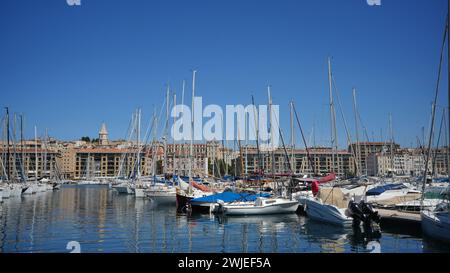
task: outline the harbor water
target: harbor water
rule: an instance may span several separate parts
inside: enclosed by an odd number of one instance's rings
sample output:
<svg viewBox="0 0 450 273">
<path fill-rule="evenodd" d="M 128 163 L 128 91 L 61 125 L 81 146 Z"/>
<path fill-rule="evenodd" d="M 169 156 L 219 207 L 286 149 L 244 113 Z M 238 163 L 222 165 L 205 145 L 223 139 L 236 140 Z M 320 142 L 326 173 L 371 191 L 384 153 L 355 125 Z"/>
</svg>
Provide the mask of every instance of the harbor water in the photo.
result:
<svg viewBox="0 0 450 273">
<path fill-rule="evenodd" d="M 219 218 L 209 215 L 181 215 L 176 213 L 175 206 L 163 207 L 156 206 L 150 199 L 137 199 L 133 196 L 119 195 L 106 186 L 92 185 L 65 185 L 59 191 L 39 193 L 34 195 L 7 199 L 0 206 L 0 253 L 43 252 L 71 252 L 73 242 L 79 245 L 79 251 L 83 253 L 115 252 L 138 253 L 227 253 L 234 252 L 242 253 L 351 253 L 370 252 L 395 253 L 450 252 L 450 246 L 422 237 L 421 230 L 409 230 L 405 227 L 397 227 L 381 228 L 381 234 L 369 235 L 362 230 L 354 228 L 341 228 L 313 221 L 304 216 L 295 214 L 251 217 L 231 217 Z"/>
</svg>

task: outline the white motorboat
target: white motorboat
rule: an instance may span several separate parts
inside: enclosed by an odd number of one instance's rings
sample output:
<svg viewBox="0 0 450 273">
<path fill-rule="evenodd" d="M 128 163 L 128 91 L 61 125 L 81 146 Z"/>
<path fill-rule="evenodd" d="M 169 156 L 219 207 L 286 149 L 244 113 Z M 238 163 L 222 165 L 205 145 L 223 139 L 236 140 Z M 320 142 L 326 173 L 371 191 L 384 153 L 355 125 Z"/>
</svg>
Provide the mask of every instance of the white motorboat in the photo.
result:
<svg viewBox="0 0 450 273">
<path fill-rule="evenodd" d="M 393 184 L 388 184 L 380 185 L 371 189 L 366 192 L 365 197 L 366 201 L 370 203 L 376 203 L 381 205 L 396 204 L 396 203 L 410 201 L 419 199 L 421 195 L 421 192 L 414 189 L 404 183 L 397 183 Z"/>
<path fill-rule="evenodd" d="M 140 198 L 144 198 L 145 196 L 145 189 L 141 187 L 137 187 L 133 189 L 135 190 L 134 191 L 135 197 Z"/>
<path fill-rule="evenodd" d="M 36 192 L 39 193 L 39 192 L 43 192 L 47 191 L 47 188 L 45 184 L 41 184 L 39 183 L 35 185 L 36 187 Z"/>
<path fill-rule="evenodd" d="M 293 193 L 292 194 L 292 198 L 296 200 L 298 200 L 300 205 L 303 206 L 306 204 L 306 199 L 312 198 L 314 197 L 312 191 L 310 190 L 308 191 L 300 191 Z"/>
<path fill-rule="evenodd" d="M 348 204 L 350 200 L 346 198 L 340 188 L 322 188 L 316 197 L 312 197 L 308 195 L 300 196 L 299 200 L 300 204 L 304 204 L 305 211 L 308 217 L 314 220 L 342 226 L 347 226 L 352 224 L 353 219 L 347 211 Z"/>
<path fill-rule="evenodd" d="M 258 197 L 255 202 L 234 202 L 226 204 L 220 201 L 213 207 L 213 212 L 218 213 L 222 213 L 226 215 L 261 215 L 274 214 L 295 213 L 299 205 L 298 200 L 291 200 L 283 198 L 272 198 Z"/>
<path fill-rule="evenodd" d="M 419 212 L 421 209 L 421 201 L 419 200 L 411 200 L 413 201 L 408 201 L 399 203 L 395 205 L 395 208 L 399 210 L 406 211 L 414 211 Z M 441 201 L 442 200 L 436 199 L 423 199 L 422 209 L 429 210 L 435 208 Z"/>
<path fill-rule="evenodd" d="M 6 185 L 0 188 L 2 192 L 2 198 L 4 199 L 8 199 L 10 197 L 11 193 L 11 191 L 9 185 L 6 184 Z"/>
<path fill-rule="evenodd" d="M 163 185 L 165 186 L 152 186 L 145 190 L 145 196 L 149 198 L 157 204 L 160 205 L 176 205 L 176 188 L 174 187 L 167 186 Z"/>
<path fill-rule="evenodd" d="M 23 189 L 22 184 L 15 183 L 10 185 L 10 197 L 20 197 L 22 195 L 22 191 Z"/>
<path fill-rule="evenodd" d="M 128 183 L 120 183 L 122 184 L 114 185 L 113 188 L 120 194 L 134 194 L 135 192 L 134 188 Z"/>
<path fill-rule="evenodd" d="M 431 210 L 421 210 L 421 219 L 422 229 L 424 234 L 433 238 L 447 242 L 450 242 L 450 203 L 446 202 L 442 202 L 433 209 Z"/>
<path fill-rule="evenodd" d="M 346 226 L 351 225 L 353 221 L 352 217 L 348 216 L 347 212 L 347 208 L 340 208 L 336 206 L 331 204 L 327 204 L 323 203 L 321 199 L 315 198 L 310 199 L 305 199 L 305 210 L 308 217 L 315 220 L 328 223 L 342 226 Z"/>
</svg>

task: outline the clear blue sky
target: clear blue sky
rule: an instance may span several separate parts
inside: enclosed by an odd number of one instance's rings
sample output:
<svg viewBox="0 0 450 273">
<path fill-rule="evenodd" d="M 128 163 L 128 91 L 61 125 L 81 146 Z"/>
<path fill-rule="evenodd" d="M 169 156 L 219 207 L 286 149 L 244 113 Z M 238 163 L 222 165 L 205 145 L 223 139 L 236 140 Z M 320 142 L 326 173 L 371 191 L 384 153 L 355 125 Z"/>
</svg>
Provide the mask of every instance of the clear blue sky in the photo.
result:
<svg viewBox="0 0 450 273">
<path fill-rule="evenodd" d="M 421 136 L 421 126 L 428 127 L 432 100 L 436 81 L 442 35 L 447 11 L 447 0 L 382 0 L 382 7 L 369 7 L 365 0 L 161 0 L 83 0 L 80 7 L 69 7 L 64 0 L 1 0 L 0 7 L 0 106 L 9 106 L 12 112 L 26 113 L 27 136 L 33 136 L 33 124 L 37 125 L 41 133 L 48 127 L 51 136 L 65 140 L 78 139 L 85 134 L 95 138 L 102 122 L 106 122 L 112 139 L 123 138 L 132 112 L 137 107 L 143 107 L 144 123 L 149 121 L 154 105 L 160 105 L 164 99 L 165 86 L 168 82 L 179 95 L 182 80 L 186 79 L 190 87 L 191 69 L 198 69 L 197 94 L 203 96 L 204 103 L 217 104 L 249 104 L 253 93 L 258 105 L 266 102 L 266 84 L 272 85 L 274 103 L 281 104 L 282 125 L 287 131 L 289 123 L 288 101 L 294 99 L 305 130 L 309 133 L 316 122 L 316 144 L 329 144 L 329 123 L 327 77 L 327 56 L 333 56 L 333 69 L 350 128 L 354 129 L 351 95 L 352 86 L 356 86 L 360 112 L 370 135 L 379 139 L 381 128 L 385 136 L 388 126 L 388 113 L 392 112 L 395 138 L 403 146 L 416 145 L 416 136 Z M 447 68 L 445 67 L 439 103 L 447 106 Z M 338 112 L 340 143 L 345 144 L 344 128 Z"/>
</svg>

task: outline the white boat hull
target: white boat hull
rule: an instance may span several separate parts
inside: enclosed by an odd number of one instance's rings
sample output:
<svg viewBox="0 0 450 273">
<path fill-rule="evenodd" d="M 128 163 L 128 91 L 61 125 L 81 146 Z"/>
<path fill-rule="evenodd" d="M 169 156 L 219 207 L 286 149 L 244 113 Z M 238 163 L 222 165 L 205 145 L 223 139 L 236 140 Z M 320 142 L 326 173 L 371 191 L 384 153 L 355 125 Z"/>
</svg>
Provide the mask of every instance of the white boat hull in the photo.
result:
<svg viewBox="0 0 450 273">
<path fill-rule="evenodd" d="M 34 185 L 28 185 L 28 187 L 23 193 L 23 195 L 30 195 L 35 193 L 36 192 L 35 187 Z"/>
<path fill-rule="evenodd" d="M 11 194 L 11 191 L 9 187 L 10 186 L 6 186 L 2 188 L 2 197 L 3 199 L 7 199 L 9 198 Z"/>
<path fill-rule="evenodd" d="M 145 193 L 146 197 L 150 199 L 154 202 L 159 205 L 176 205 L 176 190 L 174 189 L 158 189 L 152 190 L 154 189 L 147 189 Z"/>
<path fill-rule="evenodd" d="M 36 192 L 45 192 L 47 189 L 46 185 L 40 184 L 39 184 L 35 186 L 36 188 Z"/>
<path fill-rule="evenodd" d="M 450 242 L 450 212 L 443 212 L 437 213 L 430 211 L 422 211 L 421 214 L 422 229 L 424 234 L 433 238 L 444 241 Z"/>
<path fill-rule="evenodd" d="M 232 216 L 235 215 L 265 215 L 276 214 L 295 213 L 299 205 L 298 201 L 291 201 L 289 202 L 278 203 L 273 205 L 257 206 L 252 202 L 247 205 L 239 204 L 241 205 L 225 205 L 223 214 Z"/>
<path fill-rule="evenodd" d="M 307 216 L 314 220 L 328 223 L 341 226 L 347 226 L 352 224 L 353 218 L 349 217 L 345 214 L 345 210 L 332 205 L 324 204 L 314 199 L 305 199 L 305 205 L 306 205 L 305 209 Z"/>
<path fill-rule="evenodd" d="M 176 195 L 172 195 L 164 196 L 163 195 L 157 196 L 148 196 L 147 194 L 147 198 L 148 197 L 157 204 L 160 205 L 176 205 Z"/>
<path fill-rule="evenodd" d="M 388 190 L 378 195 L 369 196 L 365 196 L 367 202 L 372 203 L 380 202 L 399 197 L 404 197 L 408 195 L 410 193 L 419 193 L 416 191 L 414 191 L 410 189 L 401 189 L 397 190 Z"/>
<path fill-rule="evenodd" d="M 120 194 L 134 194 L 134 190 L 131 187 L 127 186 L 114 186 L 116 187 L 112 187 Z"/>
<path fill-rule="evenodd" d="M 11 197 L 20 197 L 22 194 L 22 190 L 23 188 L 21 184 L 14 184 L 13 186 L 12 184 L 11 191 Z"/>
<path fill-rule="evenodd" d="M 140 198 L 144 198 L 145 196 L 144 189 L 140 188 L 135 188 L 134 191 L 135 197 Z"/>
</svg>

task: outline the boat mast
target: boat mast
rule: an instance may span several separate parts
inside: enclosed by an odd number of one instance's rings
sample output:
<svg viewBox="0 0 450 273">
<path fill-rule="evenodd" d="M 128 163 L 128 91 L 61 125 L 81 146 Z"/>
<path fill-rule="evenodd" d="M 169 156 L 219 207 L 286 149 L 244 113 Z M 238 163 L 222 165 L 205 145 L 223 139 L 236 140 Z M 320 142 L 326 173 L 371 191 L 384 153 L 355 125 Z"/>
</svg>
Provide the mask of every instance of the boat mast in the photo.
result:
<svg viewBox="0 0 450 273">
<path fill-rule="evenodd" d="M 45 136 L 44 140 L 45 139 L 41 144 L 41 147 L 43 143 L 44 145 L 44 154 L 43 165 L 44 173 L 43 177 L 46 177 L 47 171 L 47 148 L 48 134 L 48 130 L 47 127 L 45 132 L 46 132 Z"/>
<path fill-rule="evenodd" d="M 448 115 L 449 113 L 448 120 L 448 125 L 449 138 L 450 136 L 450 35 L 447 35 L 447 42 L 448 56 L 447 54 L 448 60 L 447 59 L 448 65 L 448 109 Z M 447 144 L 447 174 L 450 174 L 450 157 L 449 159 L 450 153 L 450 145 Z M 448 30 L 448 26 L 450 26 L 450 0 L 448 0 L 448 6 L 447 25 L 447 32 Z"/>
<path fill-rule="evenodd" d="M 183 141 L 182 144 L 182 152 L 183 158 L 182 163 L 183 161 L 183 166 L 182 171 L 183 169 L 183 175 L 186 175 L 186 167 L 185 169 L 186 161 L 186 148 L 185 141 Z M 185 86 L 185 80 L 183 80 L 182 85 L 182 96 L 181 100 L 182 110 L 182 117 L 184 121 L 184 104 Z"/>
<path fill-rule="evenodd" d="M 256 136 L 256 141 L 258 157 L 258 182 L 260 180 L 260 176 L 262 173 L 263 172 L 261 166 L 262 161 L 259 146 L 259 129 L 258 116 L 258 112 L 254 102 L 254 98 L 252 94 L 252 103 L 255 113 L 255 118 Z"/>
<path fill-rule="evenodd" d="M 271 89 L 269 84 L 267 87 L 269 107 L 269 120 L 270 140 L 270 148 L 269 148 L 271 152 L 271 167 L 272 177 L 275 183 L 275 161 L 274 150 L 273 141 L 274 137 L 273 130 L 272 125 L 273 127 L 272 120 L 272 104 Z"/>
<path fill-rule="evenodd" d="M 35 133 L 35 181 L 37 184 L 38 176 L 38 160 L 37 143 L 37 128 L 35 125 L 34 129 Z"/>
<path fill-rule="evenodd" d="M 24 141 L 23 134 L 23 116 L 21 113 L 20 117 L 21 127 L 21 152 L 22 168 L 22 178 L 26 177 L 25 176 L 23 172 L 24 171 L 24 167 L 23 165 L 25 164 L 24 157 L 25 159 L 24 152 L 24 146 L 23 139 Z"/>
<path fill-rule="evenodd" d="M 335 143 L 337 139 L 336 140 L 335 131 L 335 125 L 336 119 L 335 121 L 334 106 L 332 88 L 332 79 L 331 64 L 331 60 L 332 59 L 328 58 L 328 69 L 329 87 L 329 91 L 330 111 L 331 131 L 331 143 L 332 153 L 331 168 L 331 172 L 335 172 Z"/>
<path fill-rule="evenodd" d="M 152 127 L 153 132 L 152 151 L 152 171 L 153 183 L 156 183 L 156 171 L 157 159 L 156 161 L 157 153 L 157 148 L 158 150 L 156 138 L 157 134 L 157 118 L 156 109 L 154 109 L 153 118 L 153 129 Z"/>
<path fill-rule="evenodd" d="M 432 115 L 431 122 L 430 133 L 428 141 L 428 147 L 427 156 L 425 162 L 425 168 L 423 178 L 422 190 L 421 203 L 421 209 L 423 206 L 424 196 L 427 176 L 428 166 L 431 154 L 431 149 L 433 132 L 434 128 L 435 118 L 436 103 L 438 98 L 439 88 L 440 83 L 441 71 L 443 59 L 445 43 L 450 23 L 450 14 L 448 14 L 447 17 L 442 46 L 441 49 L 439 66 L 438 73 L 437 82 L 435 92 L 434 102 L 432 106 Z M 450 11 L 450 6 L 449 9 Z"/>
<path fill-rule="evenodd" d="M 140 107 L 137 111 L 138 116 L 137 125 L 137 172 L 135 176 L 137 178 L 141 177 L 140 176 L 140 165 L 141 161 L 140 152 L 141 154 L 140 147 L 141 146 L 140 144 L 141 126 L 141 111 Z"/>
<path fill-rule="evenodd" d="M 168 136 L 169 118 L 169 108 L 170 96 L 169 98 L 170 91 L 170 87 L 168 84 L 166 94 L 166 120 L 164 136 L 164 161 L 163 170 L 164 176 L 167 172 L 167 144 Z"/>
<path fill-rule="evenodd" d="M 173 142 L 173 181 L 175 182 L 176 168 L 176 145 L 174 131 L 173 134 L 173 138 L 172 136 Z M 174 110 L 176 106 L 176 95 L 174 92 L 173 97 L 174 106 Z M 176 120 L 176 118 L 174 114 L 173 120 L 173 124 L 175 124 Z"/>
<path fill-rule="evenodd" d="M 244 132 L 245 140 L 245 176 L 247 179 L 248 175 L 248 138 L 247 129 L 249 125 L 248 121 L 248 117 L 247 113 L 244 120 L 245 124 L 245 134 Z"/>
<path fill-rule="evenodd" d="M 306 140 L 298 115 L 294 104 L 292 104 L 293 108 L 293 110 L 297 123 L 299 129 L 301 134 L 304 145 L 305 146 L 308 163 L 310 164 L 310 168 L 315 176 L 316 174 L 316 168 L 314 162 L 311 157 L 309 149 L 308 144 L 306 141 Z"/>
<path fill-rule="evenodd" d="M 358 122 L 357 115 L 356 93 L 356 88 L 353 88 L 353 103 L 355 120 L 356 142 L 356 147 L 357 171 L 356 175 L 357 177 L 361 176 L 361 155 L 360 151 L 359 134 Z"/>
<path fill-rule="evenodd" d="M 391 165 L 392 175 L 394 175 L 394 159 L 393 142 L 393 133 L 392 120 L 392 116 L 390 112 L 389 117 L 389 121 L 390 139 L 390 149 Z M 434 109 L 434 106 L 433 107 Z"/>
<path fill-rule="evenodd" d="M 237 120 L 237 125 L 238 141 L 238 145 L 240 157 L 240 168 L 241 176 L 242 176 L 244 169 L 243 154 L 241 144 L 241 140 L 239 126 L 239 120 Z M 235 166 L 237 166 L 237 163 L 235 159 Z M 235 178 L 237 176 L 236 174 Z"/>
<path fill-rule="evenodd" d="M 7 150 L 6 169 L 6 178 L 8 182 L 10 179 L 10 133 L 9 128 L 10 126 L 9 109 L 10 108 L 6 107 L 6 121 L 7 139 Z"/>
<path fill-rule="evenodd" d="M 294 126 L 293 107 L 293 101 L 291 100 L 289 104 L 290 110 L 290 122 L 291 140 L 291 167 L 294 174 L 296 172 L 295 168 L 294 159 L 295 161 L 294 155 L 295 143 Z"/>
<path fill-rule="evenodd" d="M 189 159 L 190 157 L 189 163 L 190 161 L 189 168 L 189 185 L 192 190 L 192 183 L 193 155 L 193 148 L 194 128 L 194 110 L 195 90 L 195 84 L 196 70 L 193 70 L 192 87 L 192 96 L 191 115 L 191 131 L 190 148 Z"/>
<path fill-rule="evenodd" d="M 13 128 L 12 141 L 13 152 L 12 173 L 13 179 L 10 180 L 15 180 L 18 174 L 17 171 L 17 153 L 15 140 L 18 138 L 16 138 L 17 128 L 17 115 L 18 114 L 14 113 L 13 118 Z"/>
</svg>

